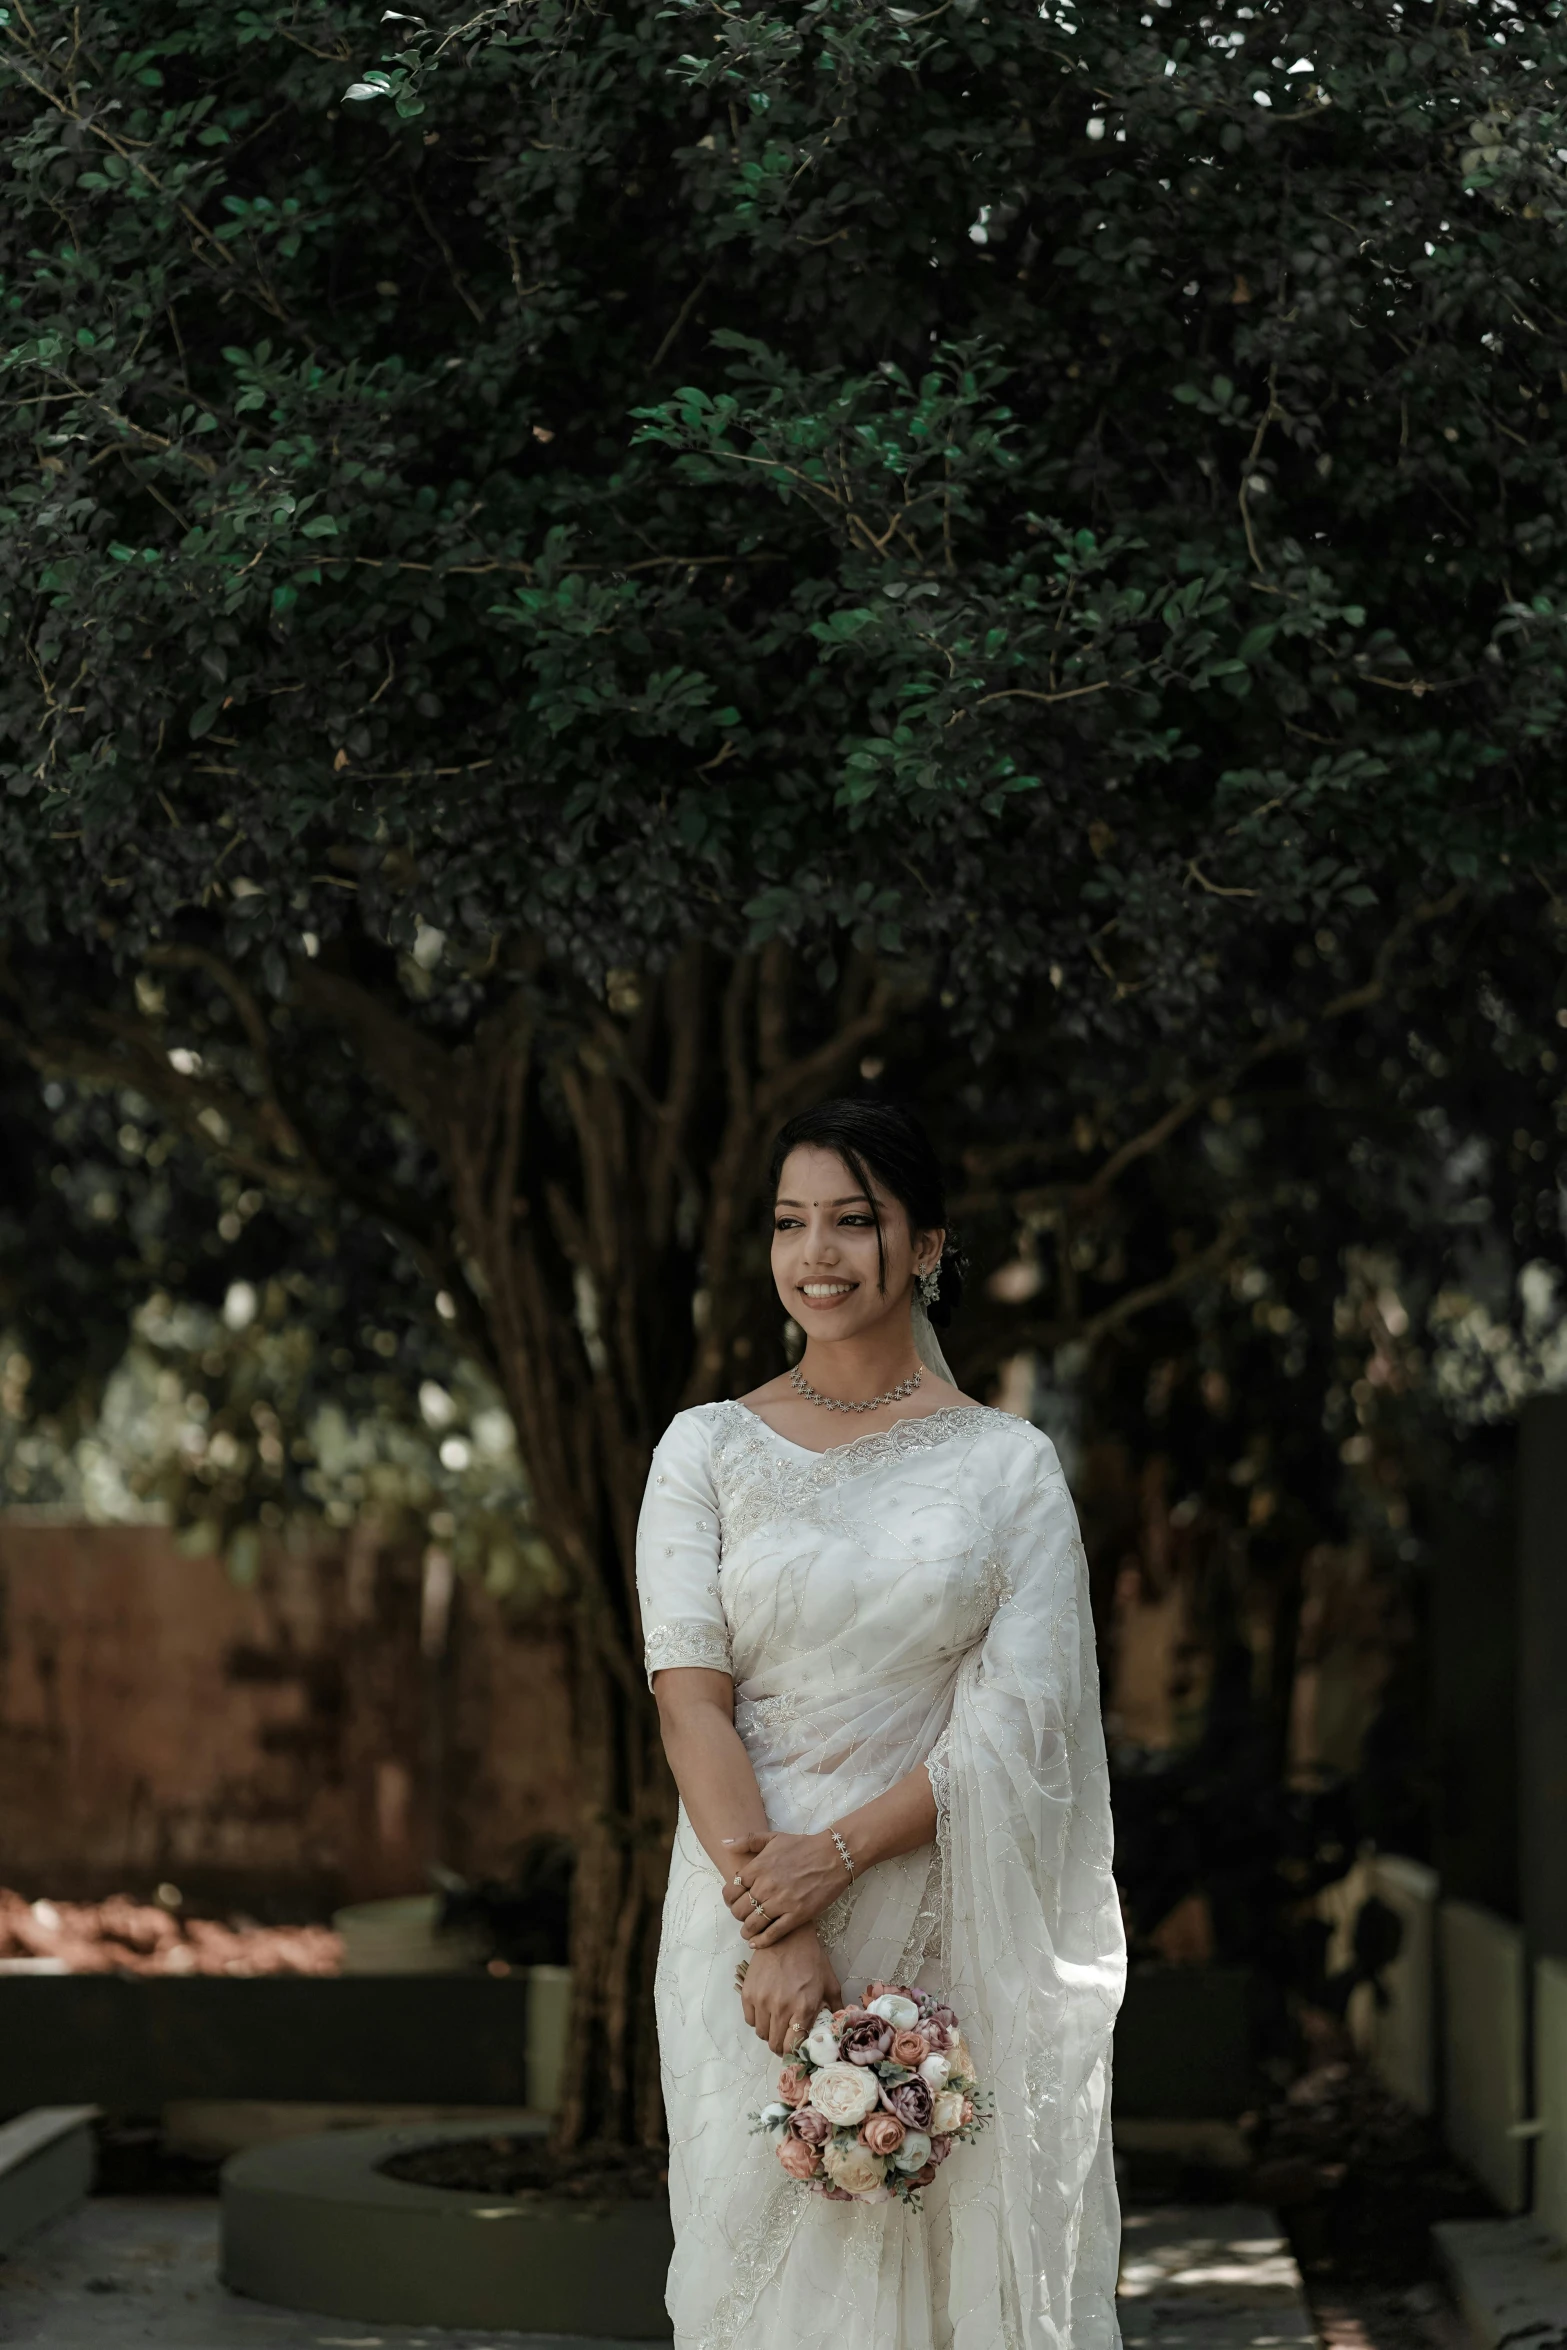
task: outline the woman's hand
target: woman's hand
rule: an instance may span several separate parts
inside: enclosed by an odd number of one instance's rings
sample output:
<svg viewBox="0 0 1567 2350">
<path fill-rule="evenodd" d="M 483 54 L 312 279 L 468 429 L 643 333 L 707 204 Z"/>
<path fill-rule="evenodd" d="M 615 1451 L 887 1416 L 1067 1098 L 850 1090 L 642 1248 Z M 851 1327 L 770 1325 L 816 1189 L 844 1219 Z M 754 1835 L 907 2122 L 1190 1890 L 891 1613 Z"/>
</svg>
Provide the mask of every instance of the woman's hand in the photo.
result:
<svg viewBox="0 0 1567 2350">
<path fill-rule="evenodd" d="M 811 1835 L 757 1834 L 725 1841 L 734 1858 L 724 1889 L 725 1899 L 752 1950 L 775 1948 L 785 1937 L 814 1922 L 847 1887 L 851 1880 L 829 1832 Z"/>
<path fill-rule="evenodd" d="M 777 2055 L 786 2055 L 803 2041 L 823 2007 L 836 2010 L 844 2003 L 839 1979 L 813 1928 L 805 1926 L 750 1957 L 740 1995 L 746 2021 Z"/>
</svg>

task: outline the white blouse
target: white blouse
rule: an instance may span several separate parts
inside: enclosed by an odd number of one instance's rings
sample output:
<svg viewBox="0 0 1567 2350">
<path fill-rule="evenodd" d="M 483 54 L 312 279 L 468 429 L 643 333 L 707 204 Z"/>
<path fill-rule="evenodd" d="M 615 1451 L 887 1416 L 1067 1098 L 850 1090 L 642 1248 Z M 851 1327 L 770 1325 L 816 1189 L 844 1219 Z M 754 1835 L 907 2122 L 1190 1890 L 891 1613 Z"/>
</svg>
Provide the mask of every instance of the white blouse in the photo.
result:
<svg viewBox="0 0 1567 2350">
<path fill-rule="evenodd" d="M 925 1765 L 938 1800 L 937 1842 L 863 1872 L 820 1922 L 848 1998 L 876 1978 L 944 1988 L 957 2010 L 997 2113 L 977 2144 L 957 2147 L 913 2213 L 902 2205 L 831 2204 L 791 2183 L 746 2117 L 769 2099 L 778 2063 L 745 2024 L 732 1975 L 743 1948 L 715 1871 L 681 1811 L 666 1900 L 657 1989 L 676 2240 L 668 2303 L 681 2350 L 1112 2350 L 1119 2340 L 1113 2304 L 1119 2231 L 1109 2137 L 1110 2044 L 1125 1969 L 1085 1564 L 1071 1501 L 1051 1443 L 1026 1422 L 977 1406 L 952 1407 L 816 1454 L 787 1441 L 741 1405 L 721 1402 L 678 1415 L 654 1455 L 639 1531 L 637 1571 L 648 1671 L 699 1665 L 734 1676 L 736 1721 L 774 1828 L 816 1831 Z"/>
</svg>

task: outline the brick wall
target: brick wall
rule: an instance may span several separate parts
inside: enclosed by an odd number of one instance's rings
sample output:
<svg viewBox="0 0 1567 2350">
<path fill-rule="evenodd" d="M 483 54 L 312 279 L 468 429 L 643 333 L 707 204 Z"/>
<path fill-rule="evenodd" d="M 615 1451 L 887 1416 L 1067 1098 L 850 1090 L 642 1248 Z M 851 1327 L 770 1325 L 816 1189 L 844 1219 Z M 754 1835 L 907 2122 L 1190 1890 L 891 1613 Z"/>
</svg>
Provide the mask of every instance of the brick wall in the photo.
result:
<svg viewBox="0 0 1567 2350">
<path fill-rule="evenodd" d="M 249 1589 L 234 1586 L 219 1560 L 182 1558 L 161 1528 L 44 1525 L 0 1517 L 0 1880 L 31 1894 L 92 1895 L 173 1880 L 189 1898 L 273 1914 L 319 1912 L 341 1900 L 422 1889 L 432 1858 L 470 1875 L 504 1874 L 517 1844 L 539 1829 L 572 1829 L 574 1819 L 563 1639 L 548 1621 L 520 1625 L 482 1591 L 459 1579 L 439 1656 L 422 1653 L 419 1558 L 357 1537 L 301 1554 L 276 1548 Z"/>
</svg>

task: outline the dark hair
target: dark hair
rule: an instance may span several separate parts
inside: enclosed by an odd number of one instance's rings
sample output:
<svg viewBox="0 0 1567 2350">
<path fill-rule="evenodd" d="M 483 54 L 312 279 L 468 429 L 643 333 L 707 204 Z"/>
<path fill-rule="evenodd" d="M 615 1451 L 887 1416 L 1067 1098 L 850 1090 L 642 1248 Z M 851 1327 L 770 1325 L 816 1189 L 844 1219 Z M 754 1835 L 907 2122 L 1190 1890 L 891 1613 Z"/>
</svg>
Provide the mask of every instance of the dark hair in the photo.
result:
<svg viewBox="0 0 1567 2350">
<path fill-rule="evenodd" d="M 840 1157 L 869 1201 L 876 1220 L 881 1286 L 885 1287 L 886 1266 L 884 1237 L 869 1178 L 873 1175 L 907 1211 L 913 1231 L 947 1230 L 939 1267 L 940 1289 L 929 1311 L 931 1322 L 945 1329 L 962 1299 L 963 1262 L 949 1227 L 944 1181 L 933 1146 L 918 1119 L 901 1104 L 883 1099 L 846 1097 L 829 1100 L 790 1119 L 776 1136 L 770 1159 L 769 1194 L 774 1198 L 789 1153 L 801 1146 L 830 1150 Z"/>
</svg>

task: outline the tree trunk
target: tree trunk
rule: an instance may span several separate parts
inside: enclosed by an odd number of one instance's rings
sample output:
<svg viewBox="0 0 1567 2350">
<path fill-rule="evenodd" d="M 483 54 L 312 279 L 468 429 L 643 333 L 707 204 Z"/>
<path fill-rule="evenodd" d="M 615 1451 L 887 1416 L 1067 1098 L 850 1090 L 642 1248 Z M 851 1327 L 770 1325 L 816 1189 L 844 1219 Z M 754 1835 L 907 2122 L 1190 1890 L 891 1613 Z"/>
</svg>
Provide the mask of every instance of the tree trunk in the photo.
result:
<svg viewBox="0 0 1567 2350">
<path fill-rule="evenodd" d="M 643 1673 L 634 1558 L 636 1523 L 652 1450 L 675 1410 L 752 1385 L 782 1362 L 782 1314 L 772 1296 L 763 1213 L 766 1151 L 778 1123 L 845 1080 L 894 1012 L 894 996 L 869 965 L 854 964 L 831 999 L 814 990 L 800 1013 L 790 953 L 778 946 L 728 963 L 694 946 L 655 979 L 617 975 L 611 1008 L 550 990 L 548 971 L 536 971 L 463 1049 L 447 1055 L 341 974 L 312 972 L 303 986 L 413 1114 L 443 1161 L 467 1317 L 477 1325 L 515 1421 L 540 1528 L 574 1584 L 574 1754 L 581 1786 L 571 1944 L 575 1991 L 558 2140 L 656 2144 L 664 2132 L 651 2004 L 661 1901 L 677 1807 Z"/>
</svg>

